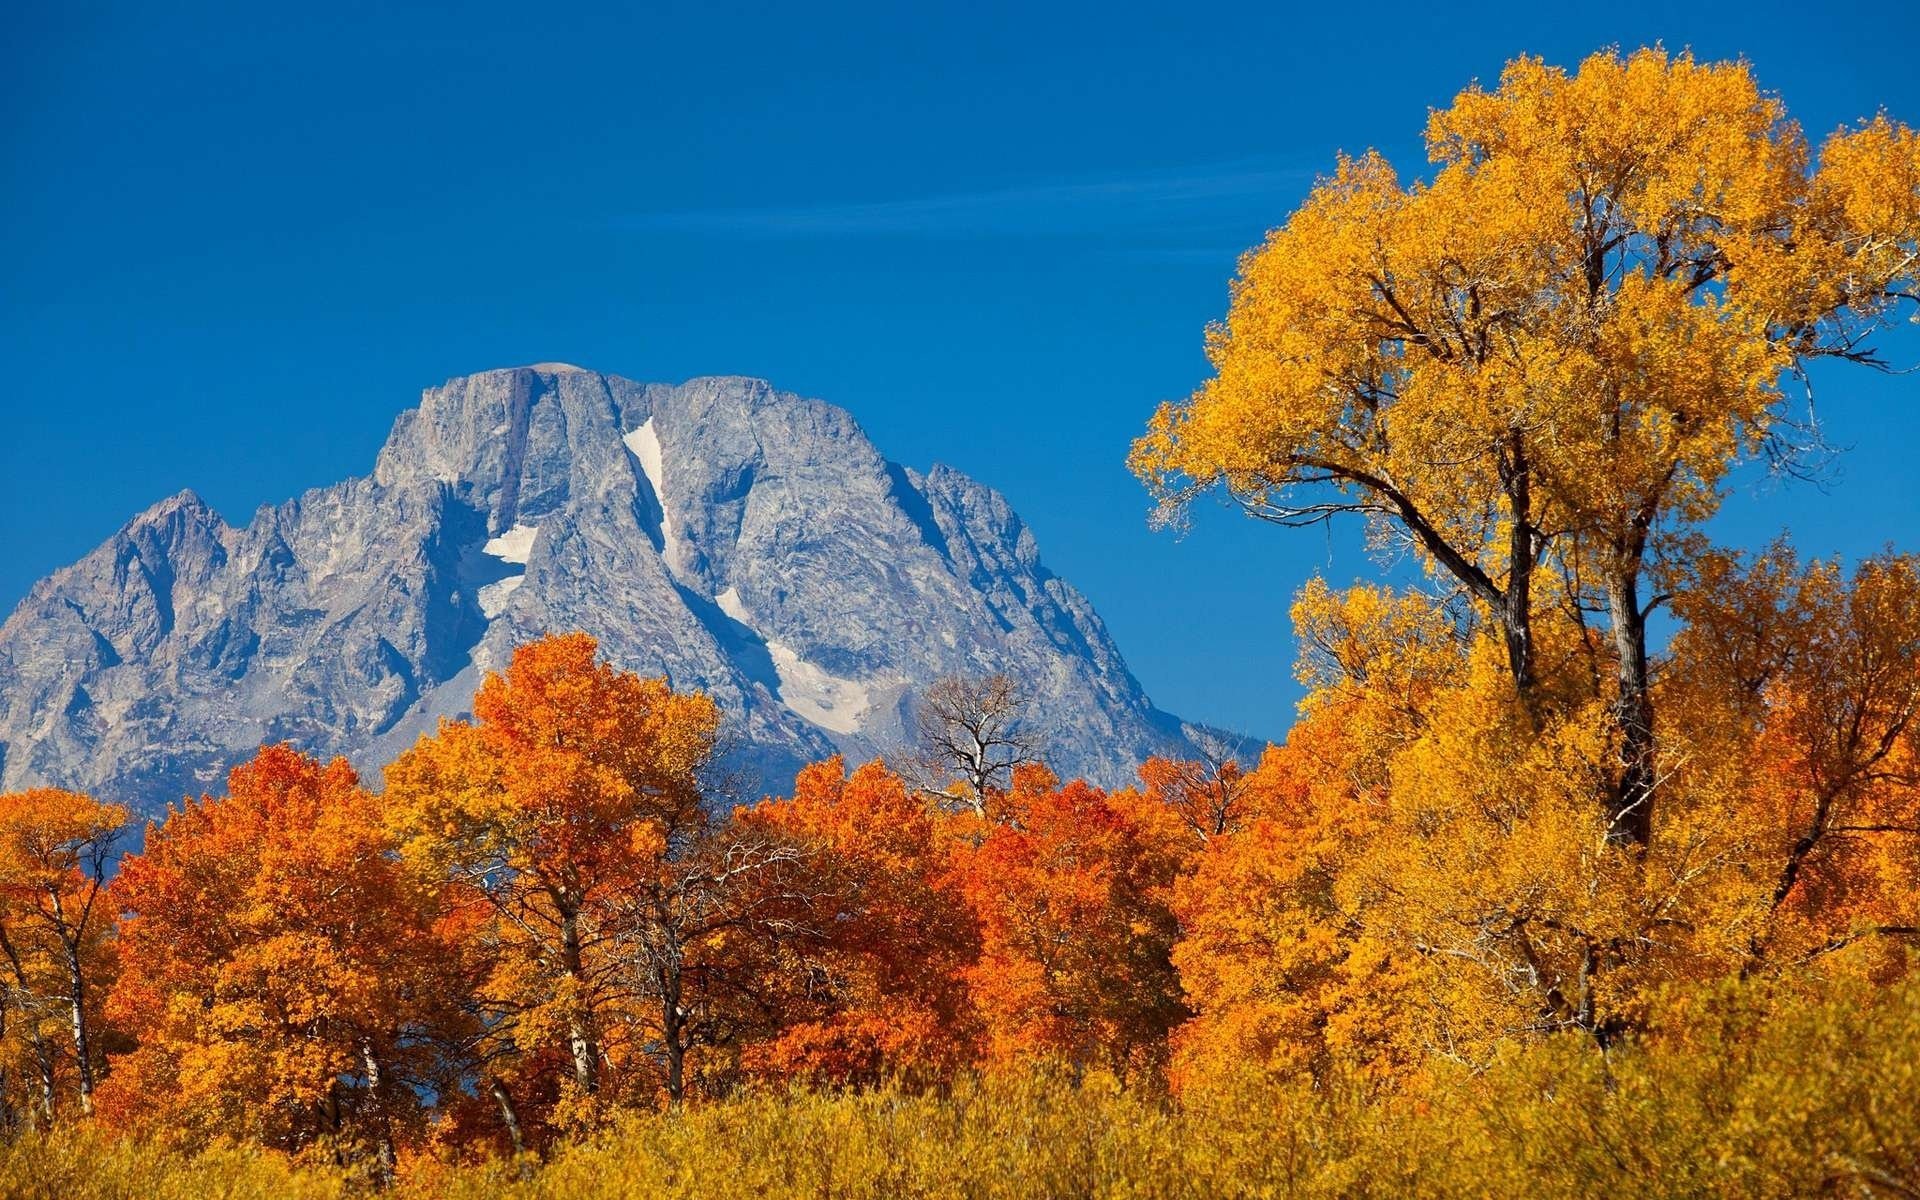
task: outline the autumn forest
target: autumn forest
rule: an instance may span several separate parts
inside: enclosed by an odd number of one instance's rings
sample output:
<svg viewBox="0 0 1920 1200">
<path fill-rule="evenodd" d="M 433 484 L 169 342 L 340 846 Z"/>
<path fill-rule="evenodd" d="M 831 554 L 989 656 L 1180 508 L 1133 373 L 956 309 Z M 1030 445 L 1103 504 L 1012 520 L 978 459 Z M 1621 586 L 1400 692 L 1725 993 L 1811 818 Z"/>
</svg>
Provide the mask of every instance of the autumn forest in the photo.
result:
<svg viewBox="0 0 1920 1200">
<path fill-rule="evenodd" d="M 1920 557 L 1896 549 L 1848 563 L 1794 547 L 1721 545 L 1709 521 L 1738 480 L 1819 470 L 1806 380 L 1901 367 L 1874 340 L 1920 310 L 1920 133 L 1884 115 L 1810 141 L 1747 66 L 1647 51 L 1597 54 L 1570 72 L 1527 58 L 1429 116 L 1427 174 L 1404 175 L 1375 153 L 1347 158 L 1241 263 L 1198 390 L 1154 413 L 1127 460 L 1169 526 L 1217 500 L 1263 521 L 1366 540 L 1382 566 L 1371 582 L 1307 581 L 1290 603 L 1306 700 L 1280 743 L 1140 766 L 1132 786 L 1106 790 L 1050 771 L 1042 714 L 1003 677 L 947 677 L 919 700 L 917 739 L 886 761 L 813 763 L 781 795 L 730 808 L 710 786 L 723 719 L 710 699 L 614 668 L 577 632 L 527 643 L 474 696 L 471 720 L 444 723 L 369 779 L 286 745 L 266 745 L 213 795 L 182 800 L 141 832 L 113 800 L 45 789 L 0 796 L 0 1184 L 6 1195 L 1128 1195 L 1920 1196 Z"/>
</svg>

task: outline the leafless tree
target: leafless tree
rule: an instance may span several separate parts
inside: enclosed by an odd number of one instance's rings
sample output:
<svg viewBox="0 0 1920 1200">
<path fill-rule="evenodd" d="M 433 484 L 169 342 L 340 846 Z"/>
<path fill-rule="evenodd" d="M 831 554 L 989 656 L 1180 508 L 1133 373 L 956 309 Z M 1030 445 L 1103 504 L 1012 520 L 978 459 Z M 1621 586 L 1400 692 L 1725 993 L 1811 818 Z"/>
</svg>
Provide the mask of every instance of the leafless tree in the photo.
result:
<svg viewBox="0 0 1920 1200">
<path fill-rule="evenodd" d="M 1203 843 L 1237 829 L 1245 818 L 1251 789 L 1251 778 L 1240 760 L 1256 749 L 1250 739 L 1218 730 L 1190 726 L 1187 735 L 1196 757 L 1173 765 L 1178 778 L 1172 783 L 1184 795 L 1183 816 L 1190 828 Z"/>
<path fill-rule="evenodd" d="M 916 713 L 917 759 L 924 771 L 965 785 L 967 802 L 978 812 L 984 813 L 987 795 L 1005 785 L 1015 767 L 1039 761 L 1040 740 L 1029 718 L 1029 700 L 1009 676 L 994 674 L 985 676 L 948 675 L 937 680 L 925 691 Z"/>
</svg>

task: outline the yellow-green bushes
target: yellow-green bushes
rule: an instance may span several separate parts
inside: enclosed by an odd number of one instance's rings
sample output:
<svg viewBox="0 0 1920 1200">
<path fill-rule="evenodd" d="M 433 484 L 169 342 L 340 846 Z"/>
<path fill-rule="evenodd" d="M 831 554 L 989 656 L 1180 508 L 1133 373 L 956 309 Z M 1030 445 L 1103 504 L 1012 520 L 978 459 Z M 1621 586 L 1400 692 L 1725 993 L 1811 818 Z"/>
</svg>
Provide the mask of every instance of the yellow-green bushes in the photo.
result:
<svg viewBox="0 0 1920 1200">
<path fill-rule="evenodd" d="M 631 1115 L 540 1165 L 411 1163 L 395 1196 L 535 1200 L 690 1197 L 951 1198 L 1416 1197 L 1698 1197 L 1905 1196 L 1920 1190 L 1920 988 L 1909 983 L 1870 999 L 1842 994 L 1812 1004 L 1736 986 L 1691 993 L 1667 1006 L 1664 1030 L 1606 1057 L 1572 1036 L 1516 1053 L 1485 1071 L 1445 1070 L 1395 1094 L 1371 1094 L 1366 1086 L 1249 1077 L 1171 1100 L 1097 1076 L 1036 1069 L 962 1081 L 943 1093 L 766 1091 L 668 1113 Z M 186 1158 L 82 1130 L 0 1146 L 0 1195 L 38 1200 L 142 1200 L 343 1197 L 360 1186 L 327 1170 L 296 1171 L 271 1153 L 225 1148 Z"/>
</svg>

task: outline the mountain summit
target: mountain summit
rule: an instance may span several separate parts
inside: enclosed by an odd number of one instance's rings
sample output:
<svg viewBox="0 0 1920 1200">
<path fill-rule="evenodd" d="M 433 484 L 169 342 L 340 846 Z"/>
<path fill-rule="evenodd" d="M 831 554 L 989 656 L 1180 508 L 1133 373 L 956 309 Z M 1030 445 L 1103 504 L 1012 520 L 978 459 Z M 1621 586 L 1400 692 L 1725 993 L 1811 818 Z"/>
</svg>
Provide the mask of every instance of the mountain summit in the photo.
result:
<svg viewBox="0 0 1920 1200">
<path fill-rule="evenodd" d="M 741 377 L 699 378 L 678 386 L 646 384 L 554 362 L 451 379 L 399 417 L 371 475 L 315 490 L 231 527 L 190 491 L 153 505 L 85 558 L 39 582 L 0 629 L 0 786 L 76 786 L 151 812 L 183 795 L 220 787 L 225 770 L 271 739 L 350 758 L 369 774 L 445 716 L 463 716 L 484 671 L 503 665 L 516 644 L 550 630 L 587 630 L 615 664 L 710 692 L 728 716 L 727 740 L 749 786 L 783 790 L 797 764 L 840 751 L 857 760 L 901 745 L 917 691 L 944 673 L 1007 673 L 1032 697 L 1059 769 L 1113 784 L 1150 752 L 1190 752 L 1186 727 L 1150 705 L 1087 599 L 1041 564 L 1033 536 L 1001 495 L 944 466 L 923 473 L 886 461 L 844 410 Z"/>
</svg>

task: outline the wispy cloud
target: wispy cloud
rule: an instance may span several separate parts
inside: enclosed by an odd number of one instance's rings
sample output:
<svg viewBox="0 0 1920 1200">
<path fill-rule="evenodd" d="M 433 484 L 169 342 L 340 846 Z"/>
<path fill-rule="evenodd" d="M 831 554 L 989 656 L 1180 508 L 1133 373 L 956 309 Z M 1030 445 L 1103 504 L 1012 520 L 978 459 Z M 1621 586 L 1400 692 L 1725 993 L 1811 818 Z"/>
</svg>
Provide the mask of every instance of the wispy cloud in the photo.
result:
<svg viewBox="0 0 1920 1200">
<path fill-rule="evenodd" d="M 779 239 L 859 237 L 1016 237 L 1139 234 L 1191 236 L 1277 223 L 1314 176 L 1309 170 L 1242 162 L 1025 185 L 952 194 L 808 206 L 748 207 L 634 213 L 616 219 L 615 226 L 629 231 Z"/>
</svg>

